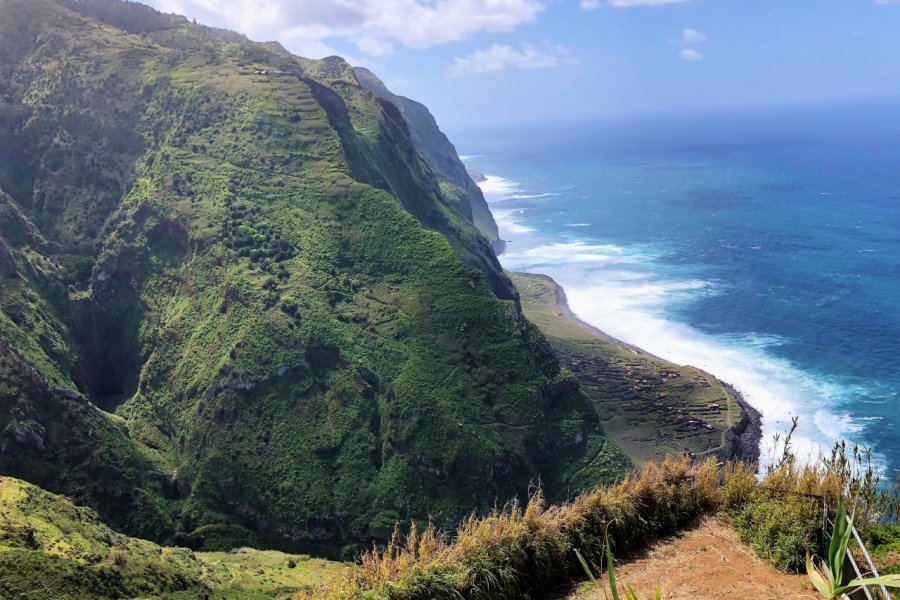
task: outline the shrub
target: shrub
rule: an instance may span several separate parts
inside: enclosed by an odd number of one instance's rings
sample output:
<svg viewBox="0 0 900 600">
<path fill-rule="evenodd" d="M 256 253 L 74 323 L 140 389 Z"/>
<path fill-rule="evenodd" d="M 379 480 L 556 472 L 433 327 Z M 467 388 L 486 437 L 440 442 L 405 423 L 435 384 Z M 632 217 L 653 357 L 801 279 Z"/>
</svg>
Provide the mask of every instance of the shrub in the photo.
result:
<svg viewBox="0 0 900 600">
<path fill-rule="evenodd" d="M 767 497 L 770 493 L 764 490 L 758 490 L 750 500 L 732 512 L 735 527 L 740 537 L 749 544 L 759 556 L 769 561 L 780 569 L 793 572 L 801 572 L 805 566 L 804 557 L 808 549 L 821 547 L 821 506 L 814 499 L 802 497 L 785 498 Z"/>
<path fill-rule="evenodd" d="M 727 466 L 722 496 L 723 506 L 732 518 L 741 539 L 762 556 L 783 570 L 801 572 L 805 569 L 805 556 L 807 552 L 821 555 L 825 548 L 824 522 L 834 519 L 840 502 L 845 499 L 861 530 L 873 525 L 886 514 L 896 497 L 881 485 L 880 476 L 872 463 L 870 451 L 841 442 L 835 444 L 830 454 L 814 464 L 800 463 L 791 450 L 791 435 L 796 427 L 796 422 L 781 444 L 783 454 L 770 466 L 762 480 L 758 481 L 748 467 L 738 464 Z M 782 441 L 776 436 L 775 443 Z"/>
<path fill-rule="evenodd" d="M 581 569 L 575 548 L 591 563 L 601 564 L 606 553 L 604 542 L 608 535 L 609 550 L 621 554 L 638 549 L 657 537 L 680 528 L 704 512 L 724 508 L 732 518 L 740 537 L 762 556 L 784 570 L 803 571 L 807 552 L 822 555 L 826 541 L 823 531 L 824 518 L 834 519 L 840 503 L 845 498 L 863 528 L 886 515 L 884 507 L 897 506 L 896 497 L 883 490 L 867 452 L 838 443 L 831 455 L 815 465 L 801 465 L 790 452 L 790 434 L 784 439 L 784 455 L 771 466 L 761 480 L 756 477 L 755 466 L 730 462 L 722 468 L 711 460 L 693 467 L 688 459 L 668 459 L 660 464 L 651 463 L 616 486 L 597 489 L 561 506 L 546 506 L 538 491 L 523 510 L 515 501 L 483 518 L 468 517 L 451 538 L 430 526 L 419 532 L 415 525 L 404 539 L 396 529 L 387 547 L 374 549 L 360 557 L 360 566 L 326 588 L 298 594 L 297 599 L 347 600 L 506 599 L 539 596 L 579 574 Z"/>
<path fill-rule="evenodd" d="M 384 549 L 375 549 L 362 556 L 359 567 L 326 589 L 299 593 L 298 598 L 381 600 L 386 599 L 515 599 L 544 592 L 577 575 L 581 568 L 573 549 L 578 548 L 590 560 L 597 562 L 602 558 L 606 532 L 616 552 L 627 552 L 679 527 L 719 504 L 721 477 L 714 460 L 693 467 L 688 460 L 667 460 L 660 464 L 649 464 L 640 473 L 629 476 L 619 485 L 580 496 L 570 504 L 546 507 L 540 492 L 536 493 L 524 509 L 514 502 L 483 518 L 471 517 L 464 521 L 452 539 L 429 526 L 419 533 L 415 527 L 403 540 L 397 531 Z"/>
</svg>

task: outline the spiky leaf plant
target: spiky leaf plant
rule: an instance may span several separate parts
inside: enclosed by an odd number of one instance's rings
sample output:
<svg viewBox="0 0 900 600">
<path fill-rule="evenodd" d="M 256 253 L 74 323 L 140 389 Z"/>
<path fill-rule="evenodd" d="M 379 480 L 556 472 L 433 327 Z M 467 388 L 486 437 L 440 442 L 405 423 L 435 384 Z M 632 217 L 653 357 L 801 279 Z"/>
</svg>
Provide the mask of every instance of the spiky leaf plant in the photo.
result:
<svg viewBox="0 0 900 600">
<path fill-rule="evenodd" d="M 604 545 L 610 590 L 613 600 L 621 600 L 615 575 L 613 558 L 608 540 L 605 540 Z M 597 580 L 594 576 L 591 569 L 586 560 L 576 548 L 575 552 L 580 564 L 594 586 L 602 593 L 604 598 L 608 599 L 605 588 Z M 625 600 L 639 600 L 638 596 L 631 586 L 626 586 L 624 593 Z M 655 594 L 655 600 L 661 600 L 661 588 L 657 587 Z"/>
<path fill-rule="evenodd" d="M 813 584 L 822 596 L 829 599 L 843 598 L 848 593 L 863 587 L 881 585 L 888 587 L 900 589 L 900 574 L 889 575 L 873 578 L 857 578 L 843 584 L 844 563 L 853 526 L 853 515 L 848 519 L 843 499 L 839 504 L 833 531 L 830 540 L 826 558 L 817 562 L 813 557 L 807 555 L 806 561 L 807 573 Z"/>
</svg>

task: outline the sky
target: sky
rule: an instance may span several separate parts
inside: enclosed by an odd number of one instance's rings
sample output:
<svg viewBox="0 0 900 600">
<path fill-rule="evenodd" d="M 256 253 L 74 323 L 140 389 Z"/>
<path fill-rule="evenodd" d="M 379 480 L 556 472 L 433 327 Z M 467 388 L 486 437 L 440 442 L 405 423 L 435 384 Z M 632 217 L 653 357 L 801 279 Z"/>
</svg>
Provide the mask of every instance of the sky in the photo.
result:
<svg viewBox="0 0 900 600">
<path fill-rule="evenodd" d="M 355 65 L 370 67 L 394 92 L 427 104 L 444 130 L 455 131 L 529 122 L 572 121 L 638 115 L 780 106 L 822 106 L 863 99 L 900 99 L 900 0 L 145 0 L 160 10 L 182 14 L 205 24 L 236 30 L 257 41 L 277 40 L 295 54 L 316 59 L 337 53 Z"/>
</svg>

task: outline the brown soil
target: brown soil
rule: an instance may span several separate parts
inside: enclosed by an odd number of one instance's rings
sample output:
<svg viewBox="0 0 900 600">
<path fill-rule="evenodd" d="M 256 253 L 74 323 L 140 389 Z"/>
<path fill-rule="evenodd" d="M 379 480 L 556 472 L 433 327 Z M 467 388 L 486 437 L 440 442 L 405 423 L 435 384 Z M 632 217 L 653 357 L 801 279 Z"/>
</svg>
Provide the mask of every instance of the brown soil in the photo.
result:
<svg viewBox="0 0 900 600">
<path fill-rule="evenodd" d="M 654 598 L 656 587 L 661 586 L 663 600 L 788 599 L 817 598 L 806 576 L 784 574 L 755 556 L 750 548 L 740 542 L 734 530 L 720 517 L 706 517 L 691 528 L 676 536 L 659 541 L 645 553 L 617 565 L 616 575 L 621 587 L 625 584 L 632 586 L 641 600 Z M 569 600 L 595 600 L 603 598 L 600 592 L 584 584 L 578 584 L 559 598 Z"/>
</svg>

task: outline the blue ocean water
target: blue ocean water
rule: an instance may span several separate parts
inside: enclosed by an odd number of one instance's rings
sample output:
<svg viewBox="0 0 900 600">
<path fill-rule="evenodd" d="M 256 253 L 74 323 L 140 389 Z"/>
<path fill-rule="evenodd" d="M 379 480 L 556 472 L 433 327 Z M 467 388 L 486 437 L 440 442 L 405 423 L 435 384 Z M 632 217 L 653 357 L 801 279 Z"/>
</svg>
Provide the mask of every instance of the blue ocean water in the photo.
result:
<svg viewBox="0 0 900 600">
<path fill-rule="evenodd" d="M 815 109 L 677 116 L 588 123 L 567 123 L 458 133 L 453 136 L 470 169 L 489 175 L 482 185 L 508 246 L 500 261 L 509 269 L 551 274 L 566 290 L 571 307 L 580 317 L 617 337 L 670 360 L 704 368 L 737 387 L 764 415 L 764 456 L 775 450 L 765 447 L 773 434 L 788 429 L 792 415 L 800 418 L 796 449 L 810 458 L 838 437 L 873 448 L 889 479 L 900 473 L 900 122 L 900 109 L 875 104 Z"/>
</svg>

